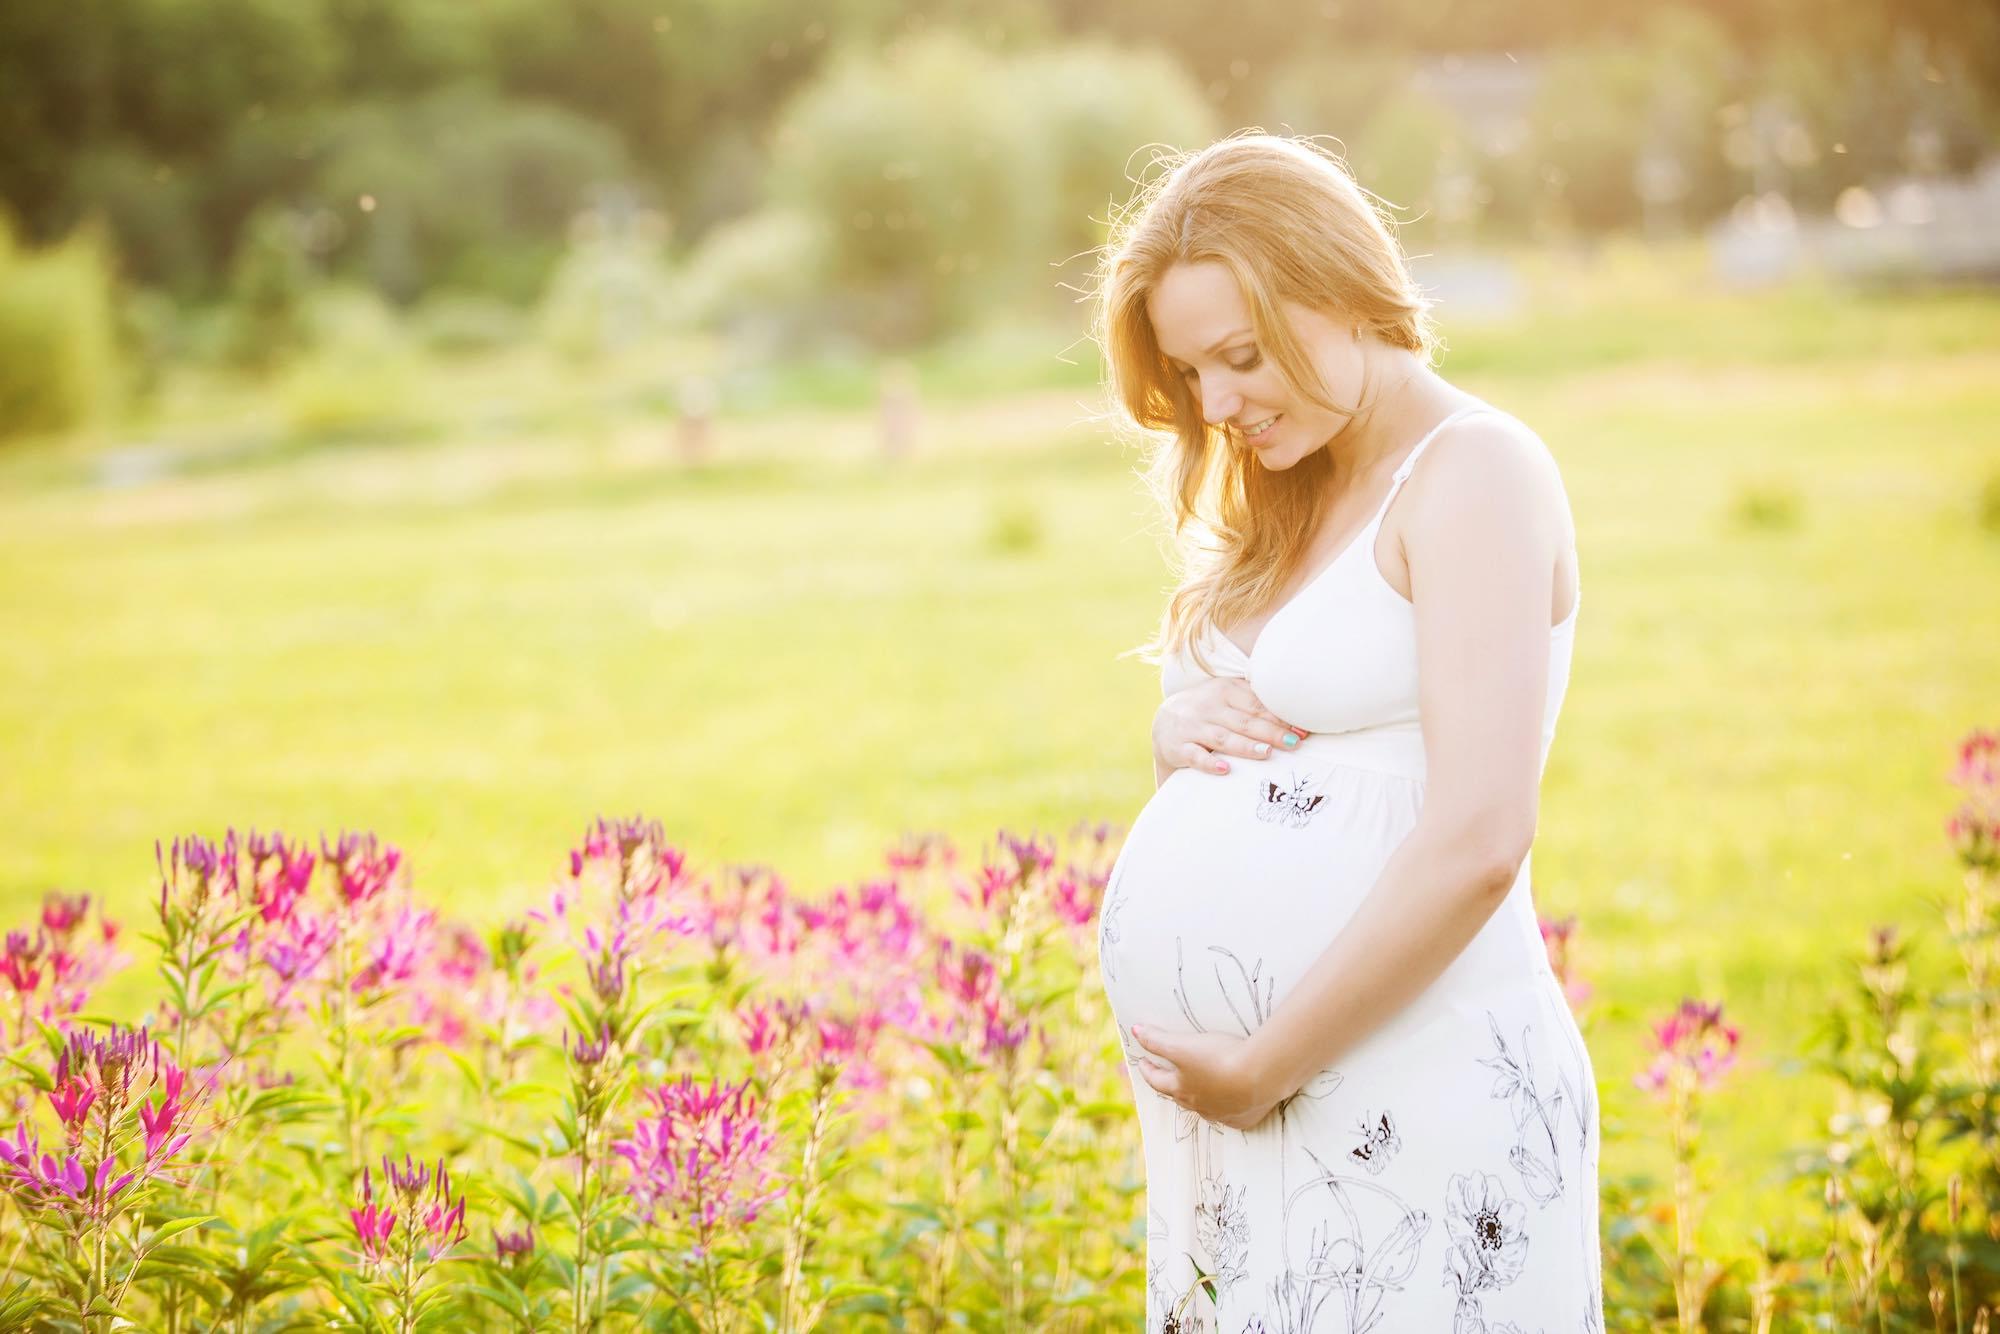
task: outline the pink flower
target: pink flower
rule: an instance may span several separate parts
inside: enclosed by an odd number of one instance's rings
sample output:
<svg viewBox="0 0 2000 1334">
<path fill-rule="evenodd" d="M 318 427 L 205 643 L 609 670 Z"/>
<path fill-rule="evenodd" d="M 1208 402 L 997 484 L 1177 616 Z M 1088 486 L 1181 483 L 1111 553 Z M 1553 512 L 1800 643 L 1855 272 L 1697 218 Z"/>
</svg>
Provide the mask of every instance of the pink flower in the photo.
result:
<svg viewBox="0 0 2000 1334">
<path fill-rule="evenodd" d="M 42 976 L 41 961 L 47 949 L 46 936 L 40 933 L 31 939 L 24 931 L 8 931 L 4 945 L 4 953 L 0 953 L 0 976 L 4 976 L 17 993 L 30 993 L 38 987 Z"/>
<path fill-rule="evenodd" d="M 1096 918 L 1104 885 L 1079 876 L 1072 870 L 1063 874 L 1057 881 L 1053 903 L 1059 919 L 1069 926 L 1076 928 L 1088 927 Z"/>
<path fill-rule="evenodd" d="M 1972 869 L 2000 870 L 2000 731 L 1974 730 L 1961 744 L 1958 758 L 1950 780 L 1965 793 L 1965 799 L 1946 822 L 1946 833 L 1959 857 Z"/>
<path fill-rule="evenodd" d="M 394 846 L 380 843 L 375 835 L 344 831 L 333 845 L 329 845 L 323 834 L 321 840 L 321 856 L 334 870 L 342 901 L 351 906 L 371 901 L 387 888 L 402 866 L 403 853 Z"/>
<path fill-rule="evenodd" d="M 1538 918 L 1540 932 L 1551 970 L 1561 986 L 1572 1009 L 1580 1007 L 1592 993 L 1592 986 L 1574 976 L 1569 947 L 1577 924 L 1577 917 L 1573 914 L 1560 919 Z"/>
<path fill-rule="evenodd" d="M 958 850 L 944 835 L 937 833 L 911 834 L 905 832 L 898 845 L 887 850 L 884 860 L 896 872 L 920 870 L 936 865 L 948 868 L 957 862 Z"/>
<path fill-rule="evenodd" d="M 365 956 L 352 981 L 352 988 L 357 994 L 401 985 L 415 977 L 433 949 L 433 930 L 437 915 L 435 911 L 402 907 L 373 925 L 374 936 L 365 942 Z"/>
<path fill-rule="evenodd" d="M 42 926 L 59 941 L 64 941 L 78 929 L 85 920 L 91 899 L 89 895 L 71 896 L 52 891 L 45 896 L 41 919 Z"/>
<path fill-rule="evenodd" d="M 309 888 L 316 862 L 314 854 L 300 841 L 289 841 L 281 834 L 259 835 L 253 830 L 248 841 L 252 885 L 250 897 L 264 923 L 283 921 L 290 917 Z"/>
<path fill-rule="evenodd" d="M 80 1140 L 87 1114 L 96 1097 L 96 1090 L 90 1083 L 70 1073 L 68 1052 L 60 1057 L 56 1084 L 48 1095 L 53 1109 L 61 1121 L 73 1144 Z"/>
<path fill-rule="evenodd" d="M 1655 1058 L 1650 1067 L 1634 1079 L 1640 1088 L 1657 1093 L 1669 1089 L 1678 1072 L 1690 1079 L 1695 1087 L 1708 1087 L 1733 1066 L 1739 1039 L 1739 1029 L 1723 1022 L 1721 1004 L 1710 1005 L 1686 998 L 1674 1012 L 1653 1026 Z"/>
<path fill-rule="evenodd" d="M 397 1218 L 388 1205 L 375 1203 L 370 1170 L 364 1166 L 361 1206 L 348 1212 L 364 1257 L 371 1262 L 379 1262 L 387 1258 L 387 1244 L 394 1231 Z"/>
<path fill-rule="evenodd" d="M 613 1143 L 612 1150 L 627 1160 L 633 1174 L 630 1190 L 650 1222 L 663 1210 L 690 1222 L 696 1233 L 696 1254 L 705 1255 L 718 1227 L 745 1227 L 785 1191 L 785 1183 L 768 1172 L 767 1163 L 777 1139 L 760 1121 L 760 1109 L 747 1080 L 737 1086 L 714 1081 L 699 1086 L 689 1074 L 677 1081 L 646 1090 L 658 1115 L 638 1118 L 631 1137 Z"/>
</svg>

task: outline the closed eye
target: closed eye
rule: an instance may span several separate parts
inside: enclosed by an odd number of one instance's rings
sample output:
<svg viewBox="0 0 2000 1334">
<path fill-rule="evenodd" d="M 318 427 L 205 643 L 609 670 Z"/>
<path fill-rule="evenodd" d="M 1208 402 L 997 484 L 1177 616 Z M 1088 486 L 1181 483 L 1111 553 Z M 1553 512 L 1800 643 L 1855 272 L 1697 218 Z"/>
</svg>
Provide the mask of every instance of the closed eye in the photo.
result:
<svg viewBox="0 0 2000 1334">
<path fill-rule="evenodd" d="M 1230 362 L 1226 363 L 1230 369 L 1242 373 L 1256 369 L 1261 363 L 1261 353 L 1253 350 L 1249 358 L 1241 363 Z M 1198 379 L 1198 373 L 1193 367 L 1183 367 L 1179 373 L 1183 380 Z"/>
</svg>

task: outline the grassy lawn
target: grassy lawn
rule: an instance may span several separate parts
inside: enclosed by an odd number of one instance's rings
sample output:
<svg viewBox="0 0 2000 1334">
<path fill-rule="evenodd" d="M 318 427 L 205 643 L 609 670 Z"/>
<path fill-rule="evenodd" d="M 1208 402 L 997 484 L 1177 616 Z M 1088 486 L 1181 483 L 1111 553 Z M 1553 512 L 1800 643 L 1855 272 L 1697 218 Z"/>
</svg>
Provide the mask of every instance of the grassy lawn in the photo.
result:
<svg viewBox="0 0 2000 1334">
<path fill-rule="evenodd" d="M 814 890 L 870 871 L 898 830 L 943 829 L 975 847 L 997 829 L 1130 819 L 1152 789 L 1146 734 L 1158 693 L 1156 669 L 1119 653 L 1148 634 L 1166 587 L 1156 515 L 1074 368 L 1006 368 L 1010 397 L 939 401 L 918 456 L 899 468 L 870 458 L 866 416 L 790 407 L 724 420 L 717 463 L 675 466 L 663 422 L 647 418 L 445 437 L 402 449 L 348 443 L 106 491 L 45 456 L 0 462 L 0 909 L 11 923 L 51 886 L 102 893 L 135 921 L 153 888 L 152 840 L 225 827 L 373 828 L 409 851 L 421 890 L 463 914 L 488 918 L 534 898 L 593 814 L 656 815 L 700 861 L 767 861 Z M 1715 1132 L 1743 1183 L 1812 1131 L 1817 1088 L 1784 1075 L 1867 925 L 1896 918 L 1947 949 L 1928 897 L 1954 888 L 1942 831 L 1952 747 L 1970 726 L 2000 724 L 2000 533 L 1980 519 L 1980 491 L 2000 469 L 2000 299 L 1960 296 L 1865 299 L 1805 290 L 1758 298 L 1691 295 L 1645 272 L 1590 294 L 1553 288 L 1531 319 L 1452 335 L 1446 371 L 1540 429 L 1560 460 L 1579 525 L 1584 590 L 1572 684 L 1545 783 L 1535 870 L 1544 910 L 1582 915 L 1581 961 L 1600 998 L 1591 1031 L 1611 1122 L 1629 1113 L 1641 1021 L 1688 991 L 1724 998 L 1745 1025 L 1748 1065 Z M 1629 1139 L 1607 1148 L 1607 1172 L 1652 1159 Z M 1791 512 L 1789 523 L 1744 520 L 1744 506 Z M 1717 1220 L 1755 1216 L 1738 1195 Z"/>
</svg>

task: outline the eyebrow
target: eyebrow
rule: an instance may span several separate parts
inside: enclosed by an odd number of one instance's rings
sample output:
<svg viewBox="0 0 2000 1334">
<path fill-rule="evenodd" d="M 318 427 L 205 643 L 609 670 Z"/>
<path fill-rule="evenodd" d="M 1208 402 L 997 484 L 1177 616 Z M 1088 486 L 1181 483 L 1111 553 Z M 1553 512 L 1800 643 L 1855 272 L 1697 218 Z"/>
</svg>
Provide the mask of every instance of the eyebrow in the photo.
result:
<svg viewBox="0 0 2000 1334">
<path fill-rule="evenodd" d="M 1212 355 L 1233 340 L 1255 331 L 1249 328 L 1243 328 L 1225 335 L 1212 344 L 1204 351 L 1204 355 Z M 1179 360 L 1170 356 L 1168 360 L 1177 361 Z"/>
</svg>

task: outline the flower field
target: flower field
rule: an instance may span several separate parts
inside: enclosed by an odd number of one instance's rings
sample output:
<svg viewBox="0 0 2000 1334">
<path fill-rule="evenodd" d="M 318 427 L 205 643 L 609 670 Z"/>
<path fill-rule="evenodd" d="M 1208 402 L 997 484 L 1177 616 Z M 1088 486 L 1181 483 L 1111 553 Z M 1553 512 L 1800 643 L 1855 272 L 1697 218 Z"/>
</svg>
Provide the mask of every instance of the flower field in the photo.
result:
<svg viewBox="0 0 2000 1334">
<path fill-rule="evenodd" d="M 1091 1329 L 1130 1326 L 1146 1283 L 1136 1122 L 1093 957 L 1097 910 L 1118 847 L 1114 828 L 1079 824 L 1063 837 L 1001 835 L 975 860 L 939 836 L 904 836 L 872 876 L 821 895 L 802 894 L 764 865 L 698 866 L 653 820 L 598 818 L 559 866 L 544 902 L 484 935 L 439 913 L 398 848 L 372 834 L 187 836 L 160 846 L 154 920 L 130 928 L 61 893 L 3 944 L 12 1131 L 0 1143 L 10 1261 L 0 1311 L 8 1327 L 99 1329 Z M 1807 1170 L 1825 1207 L 1814 1231 L 1703 1239 L 1702 1117 L 1725 1100 L 1740 1035 L 1719 1004 L 1689 998 L 1653 1026 L 1640 1087 L 1674 1153 L 1671 1180 L 1607 1183 L 1607 1291 L 1614 1327 L 1816 1328 L 1986 1328 L 2000 1285 L 2000 903 L 2000 734 L 1976 731 L 1962 742 L 1946 829 L 1965 881 L 1945 908 L 1958 968 L 1919 983 L 1893 926 L 1878 929 L 1816 1057 L 1845 1106 Z M 1596 987 L 1571 967 L 1576 919 L 1543 922 L 1552 963 L 1588 1027 Z M 147 969 L 151 1007 L 127 1017 L 95 1014 L 92 994 L 119 968 Z"/>
</svg>

